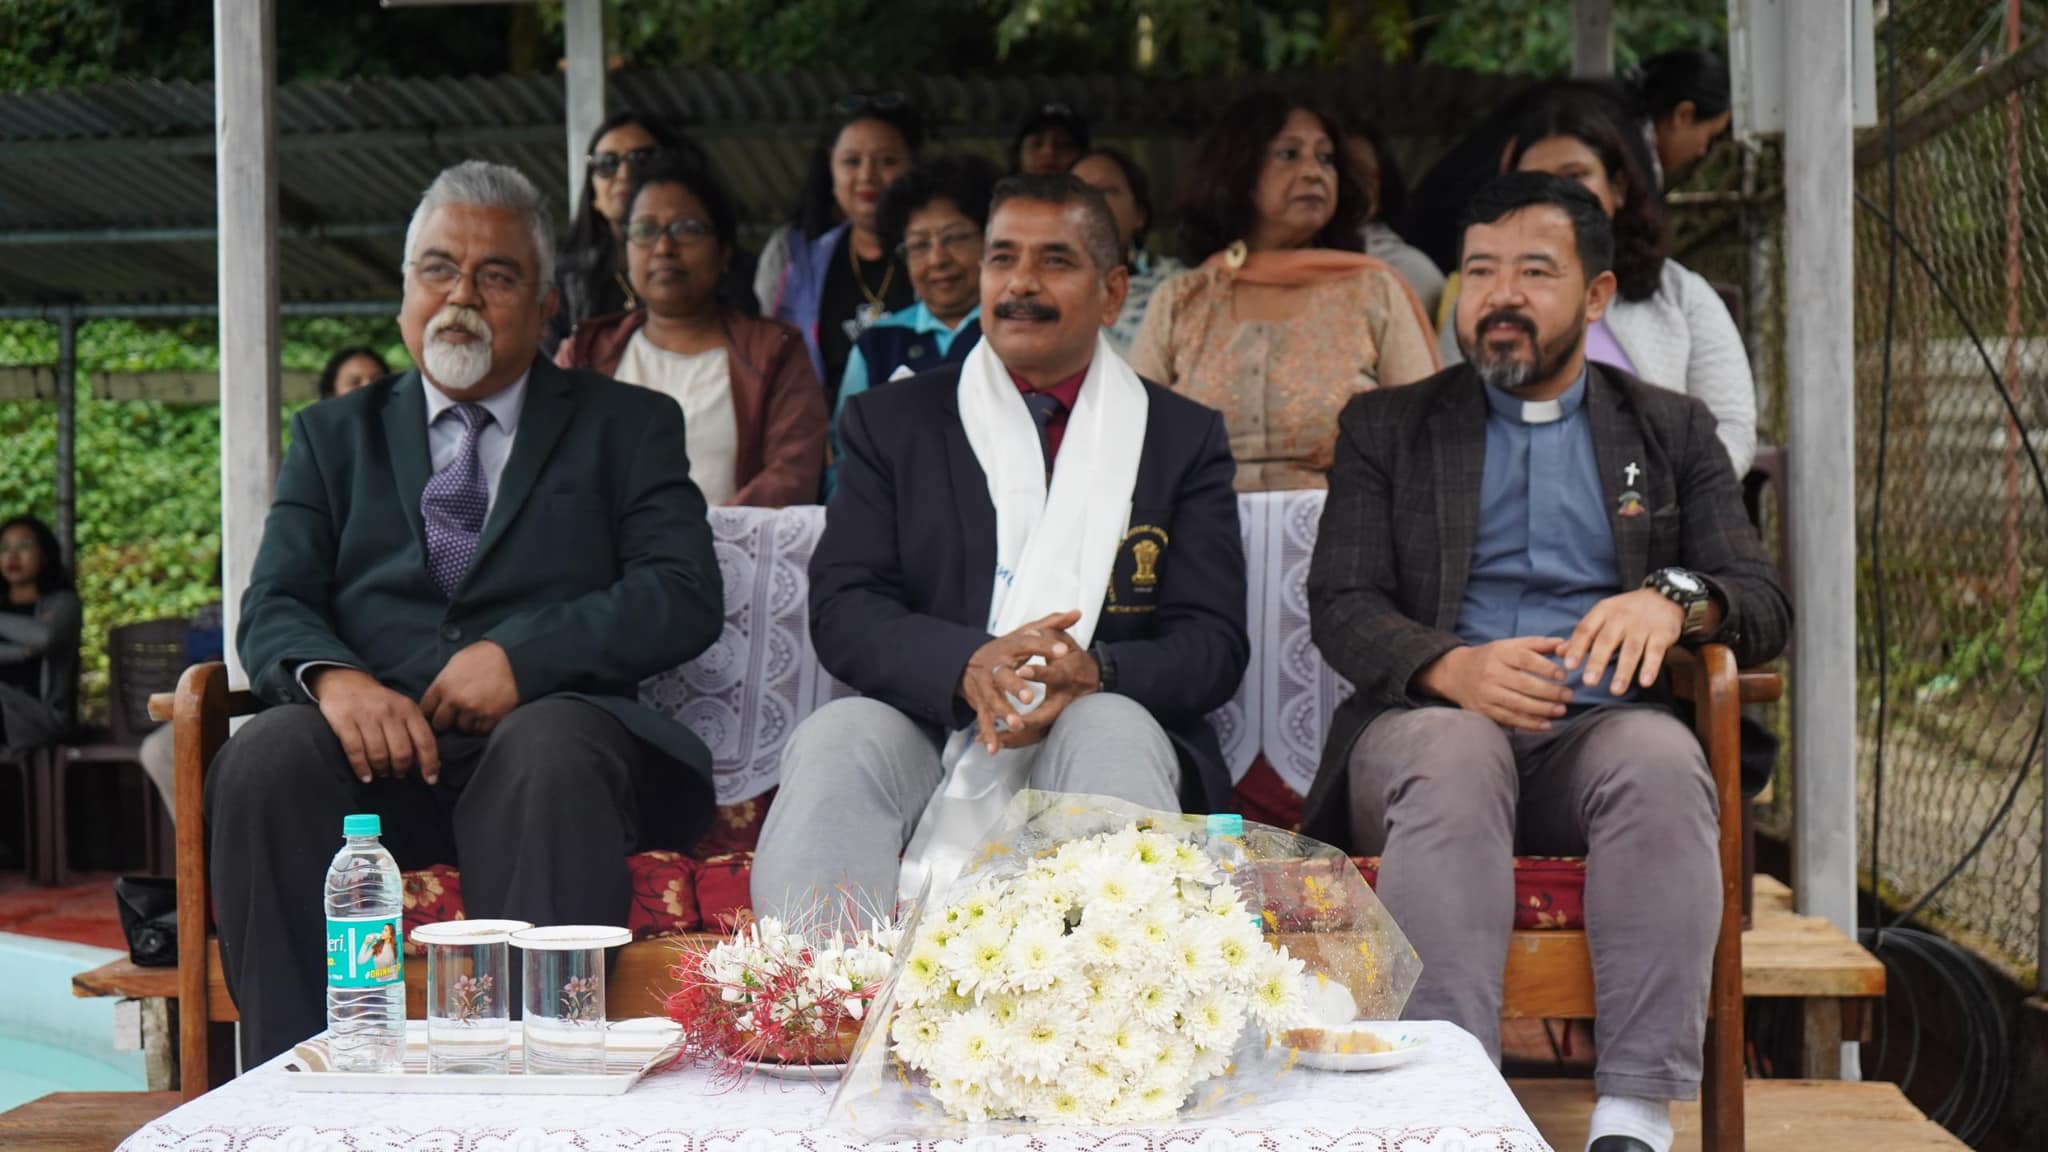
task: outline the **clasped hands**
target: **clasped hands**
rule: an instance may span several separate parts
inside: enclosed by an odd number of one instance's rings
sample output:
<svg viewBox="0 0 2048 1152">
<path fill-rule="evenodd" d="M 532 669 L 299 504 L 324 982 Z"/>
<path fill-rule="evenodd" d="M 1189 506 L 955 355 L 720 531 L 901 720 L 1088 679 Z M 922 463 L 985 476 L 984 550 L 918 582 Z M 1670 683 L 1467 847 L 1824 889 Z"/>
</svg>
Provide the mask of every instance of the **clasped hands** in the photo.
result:
<svg viewBox="0 0 2048 1152">
<path fill-rule="evenodd" d="M 1065 632 L 1082 618 L 1078 610 L 1052 614 L 989 641 L 974 653 L 963 672 L 957 693 L 976 712 L 977 742 L 992 755 L 1001 749 L 1028 747 L 1040 741 L 1070 702 L 1100 689 L 1100 671 L 1092 655 Z M 1011 702 L 1041 700 L 1028 713 Z"/>
<path fill-rule="evenodd" d="M 519 702 L 517 684 L 508 658 L 499 644 L 486 640 L 464 647 L 450 659 L 417 703 L 361 670 L 343 666 L 322 667 L 308 674 L 307 684 L 327 722 L 340 741 L 356 776 L 366 784 L 375 777 L 407 775 L 416 768 L 428 784 L 438 783 L 440 767 L 435 733 L 453 730 L 472 735 L 487 735 Z"/>
<path fill-rule="evenodd" d="M 1425 692 L 1482 715 L 1509 729 L 1547 731 L 1575 697 L 1569 680 L 1576 674 L 1585 685 L 1598 686 L 1612 662 L 1611 693 L 1619 698 L 1635 683 L 1646 689 L 1657 681 L 1667 651 L 1681 639 L 1685 616 L 1683 608 L 1652 589 L 1641 589 L 1602 600 L 1581 620 L 1569 638 L 1520 637 L 1450 650 L 1418 673 L 1415 684 Z"/>
</svg>

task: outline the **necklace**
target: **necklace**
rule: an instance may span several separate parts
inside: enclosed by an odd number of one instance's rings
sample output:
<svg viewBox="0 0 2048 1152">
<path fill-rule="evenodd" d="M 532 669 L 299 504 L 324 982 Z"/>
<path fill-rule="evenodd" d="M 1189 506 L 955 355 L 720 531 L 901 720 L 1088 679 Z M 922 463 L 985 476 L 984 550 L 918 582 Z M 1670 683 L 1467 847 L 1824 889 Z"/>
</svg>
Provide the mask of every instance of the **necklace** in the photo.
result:
<svg viewBox="0 0 2048 1152">
<path fill-rule="evenodd" d="M 849 264 L 857 285 L 873 315 L 878 316 L 887 310 L 885 302 L 887 293 L 892 284 L 895 265 L 893 261 L 889 262 L 879 291 L 870 290 L 864 279 L 850 229 L 845 240 Z"/>
<path fill-rule="evenodd" d="M 639 306 L 637 296 L 627 278 L 623 272 L 615 272 L 615 282 L 622 292 L 624 300 L 624 307 L 626 311 L 635 311 Z"/>
</svg>

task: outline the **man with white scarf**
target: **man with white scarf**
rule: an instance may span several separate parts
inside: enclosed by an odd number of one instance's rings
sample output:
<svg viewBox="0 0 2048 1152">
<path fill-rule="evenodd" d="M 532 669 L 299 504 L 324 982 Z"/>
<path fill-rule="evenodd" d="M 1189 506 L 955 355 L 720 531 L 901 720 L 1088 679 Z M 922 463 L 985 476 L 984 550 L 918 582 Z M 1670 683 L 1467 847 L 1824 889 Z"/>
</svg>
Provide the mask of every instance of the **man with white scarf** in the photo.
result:
<svg viewBox="0 0 2048 1152">
<path fill-rule="evenodd" d="M 762 915 L 887 916 L 899 896 L 943 892 L 1015 792 L 1023 787 L 1115 797 L 1157 809 L 1217 810 L 1227 804 L 1231 780 L 1206 715 L 1234 695 L 1247 661 L 1244 559 L 1232 482 L 1235 466 L 1219 414 L 1136 376 L 1100 335 L 1118 317 L 1128 284 L 1113 215 L 1099 194 L 1070 174 L 1014 177 L 998 184 L 989 217 L 981 283 L 984 341 L 965 361 L 857 396 L 842 414 L 839 480 L 810 569 L 812 641 L 825 668 L 863 695 L 822 707 L 792 734 L 752 872 L 753 907 Z"/>
</svg>

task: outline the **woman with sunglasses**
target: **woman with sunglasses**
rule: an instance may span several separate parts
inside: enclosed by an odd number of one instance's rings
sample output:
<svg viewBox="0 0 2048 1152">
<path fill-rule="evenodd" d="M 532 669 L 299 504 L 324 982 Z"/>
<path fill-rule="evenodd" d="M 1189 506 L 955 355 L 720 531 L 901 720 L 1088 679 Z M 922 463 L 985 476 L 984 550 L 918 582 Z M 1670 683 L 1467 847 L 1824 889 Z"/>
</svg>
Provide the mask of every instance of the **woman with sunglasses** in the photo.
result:
<svg viewBox="0 0 2048 1152">
<path fill-rule="evenodd" d="M 627 242 L 626 275 L 639 308 L 583 322 L 556 352 L 556 364 L 566 368 L 587 368 L 673 397 L 683 411 L 691 476 L 709 504 L 778 507 L 817 501 L 825 453 L 827 410 L 799 333 L 787 324 L 746 315 L 722 304 L 718 285 L 733 255 L 738 218 L 729 198 L 709 172 L 666 154 L 637 169 L 622 208 Z"/>
<path fill-rule="evenodd" d="M 623 230 L 624 202 L 635 170 L 659 155 L 673 153 L 698 166 L 709 166 L 702 149 L 659 119 L 632 112 L 619 112 L 604 120 L 592 134 L 586 158 L 586 174 L 575 217 L 564 239 L 558 263 L 559 308 L 542 343 L 551 351 L 579 321 L 632 309 L 637 306 L 623 270 Z M 741 293 L 731 297 L 744 300 L 745 278 L 735 282 Z"/>
<path fill-rule="evenodd" d="M 0 524 L 0 761 L 23 761 L 28 753 L 61 739 L 74 725 L 81 609 L 54 533 L 39 518 L 23 515 Z"/>
<path fill-rule="evenodd" d="M 777 239 L 787 255 L 767 304 L 775 317 L 795 325 L 804 335 L 814 371 L 824 387 L 828 408 L 836 399 L 849 354 L 862 333 L 883 315 L 909 307 L 915 301 L 908 270 L 880 237 L 876 216 L 882 192 L 913 164 L 924 137 L 922 119 L 899 92 L 851 96 L 835 104 L 835 118 L 815 148 L 795 221 Z"/>
</svg>

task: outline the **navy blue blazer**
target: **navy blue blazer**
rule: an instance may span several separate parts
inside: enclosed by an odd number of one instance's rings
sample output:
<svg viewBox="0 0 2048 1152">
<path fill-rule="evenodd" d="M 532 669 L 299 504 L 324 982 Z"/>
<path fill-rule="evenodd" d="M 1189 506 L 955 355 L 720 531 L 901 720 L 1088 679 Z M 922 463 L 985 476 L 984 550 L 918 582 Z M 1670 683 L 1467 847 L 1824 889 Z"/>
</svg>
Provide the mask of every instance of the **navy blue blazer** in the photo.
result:
<svg viewBox="0 0 2048 1152">
<path fill-rule="evenodd" d="M 967 439 L 956 402 L 960 366 L 952 365 L 853 397 L 842 416 L 839 479 L 809 571 L 813 645 L 823 666 L 842 682 L 925 723 L 949 730 L 971 725 L 974 716 L 955 692 L 970 656 L 986 642 L 996 551 L 995 515 L 983 470 Z M 1147 381 L 1148 415 L 1130 522 L 1119 551 L 1095 636 L 1115 665 L 1115 691 L 1146 708 L 1165 728 L 1180 755 L 1183 806 L 1195 812 L 1227 810 L 1232 782 L 1206 715 L 1234 696 L 1248 662 L 1245 561 L 1233 485 L 1235 467 L 1220 414 Z"/>
</svg>

